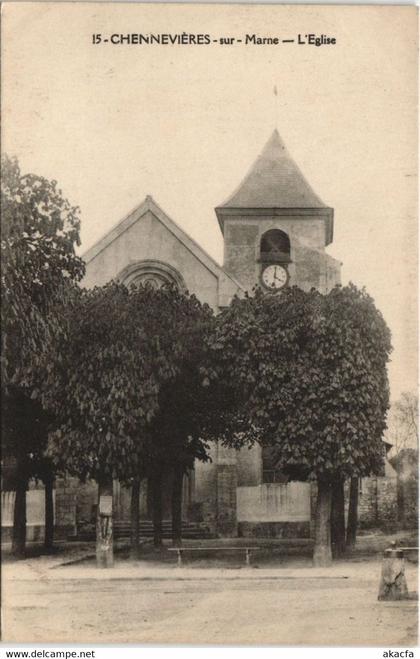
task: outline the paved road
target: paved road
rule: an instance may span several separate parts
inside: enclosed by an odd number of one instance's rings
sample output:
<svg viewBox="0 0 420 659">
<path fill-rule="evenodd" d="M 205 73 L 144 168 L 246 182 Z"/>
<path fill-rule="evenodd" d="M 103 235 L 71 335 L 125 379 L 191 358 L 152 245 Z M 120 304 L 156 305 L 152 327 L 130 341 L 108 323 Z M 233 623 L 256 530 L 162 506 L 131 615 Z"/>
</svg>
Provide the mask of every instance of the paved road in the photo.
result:
<svg viewBox="0 0 420 659">
<path fill-rule="evenodd" d="M 158 580 L 139 577 L 139 570 L 131 573 L 122 569 L 104 572 L 72 568 L 58 568 L 49 572 L 32 566 L 31 571 L 17 573 L 7 566 L 4 582 L 4 641 L 24 642 L 93 643 L 170 643 L 218 644 L 351 645 L 405 646 L 416 644 L 417 610 L 415 601 L 377 603 L 378 577 L 381 565 L 376 562 L 369 565 L 354 564 L 344 580 L 338 568 L 310 577 L 310 570 L 245 571 L 223 571 L 230 578 L 224 579 L 219 570 L 202 572 L 192 570 L 160 571 Z M 409 588 L 417 587 L 414 567 L 408 567 Z"/>
</svg>

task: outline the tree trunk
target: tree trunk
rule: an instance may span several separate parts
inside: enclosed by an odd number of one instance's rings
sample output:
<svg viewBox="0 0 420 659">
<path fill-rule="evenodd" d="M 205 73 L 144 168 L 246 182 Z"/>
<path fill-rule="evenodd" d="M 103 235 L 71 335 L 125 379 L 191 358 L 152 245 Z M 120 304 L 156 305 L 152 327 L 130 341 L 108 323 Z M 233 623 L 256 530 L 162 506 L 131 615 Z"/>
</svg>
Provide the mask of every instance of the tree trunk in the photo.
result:
<svg viewBox="0 0 420 659">
<path fill-rule="evenodd" d="M 131 492 L 131 499 L 130 512 L 131 524 L 130 547 L 131 558 L 136 560 L 139 556 L 140 543 L 140 504 L 139 500 L 140 494 L 140 479 L 138 478 L 133 480 Z"/>
<path fill-rule="evenodd" d="M 335 559 L 341 557 L 345 552 L 346 547 L 345 526 L 345 512 L 344 489 L 344 483 L 342 479 L 335 481 L 332 487 L 331 521 L 331 535 L 332 555 Z"/>
<path fill-rule="evenodd" d="M 108 568 L 113 566 L 113 521 L 112 517 L 113 509 L 113 482 L 111 478 L 98 481 L 98 504 L 97 513 L 96 536 L 96 562 L 98 568 Z"/>
<path fill-rule="evenodd" d="M 14 508 L 13 525 L 12 548 L 12 554 L 19 558 L 24 558 L 26 549 L 26 494 L 28 482 L 26 479 L 19 482 L 16 487 Z"/>
<path fill-rule="evenodd" d="M 346 548 L 350 550 L 354 549 L 356 543 L 356 539 L 358 519 L 358 507 L 359 485 L 359 477 L 352 477 L 350 482 L 349 505 L 347 527 L 346 542 Z"/>
<path fill-rule="evenodd" d="M 163 543 L 162 542 L 162 473 L 160 467 L 154 469 L 151 480 L 152 489 L 153 513 L 153 529 L 154 547 L 161 547 Z"/>
<path fill-rule="evenodd" d="M 331 507 L 332 489 L 330 481 L 318 480 L 318 490 L 315 521 L 315 542 L 313 556 L 313 565 L 316 567 L 326 567 L 330 566 L 332 562 L 331 543 Z"/>
<path fill-rule="evenodd" d="M 397 505 L 398 525 L 399 529 L 406 529 L 405 501 L 404 493 L 404 484 L 399 474 L 397 477 Z"/>
<path fill-rule="evenodd" d="M 182 464 L 177 464 L 174 469 L 174 473 L 172 495 L 172 538 L 173 546 L 180 546 L 182 543 L 182 500 L 183 478 L 184 472 Z"/>
<path fill-rule="evenodd" d="M 54 512 L 53 489 L 54 479 L 52 475 L 44 480 L 45 494 L 45 527 L 44 546 L 47 551 L 51 551 L 53 549 L 54 533 Z"/>
</svg>

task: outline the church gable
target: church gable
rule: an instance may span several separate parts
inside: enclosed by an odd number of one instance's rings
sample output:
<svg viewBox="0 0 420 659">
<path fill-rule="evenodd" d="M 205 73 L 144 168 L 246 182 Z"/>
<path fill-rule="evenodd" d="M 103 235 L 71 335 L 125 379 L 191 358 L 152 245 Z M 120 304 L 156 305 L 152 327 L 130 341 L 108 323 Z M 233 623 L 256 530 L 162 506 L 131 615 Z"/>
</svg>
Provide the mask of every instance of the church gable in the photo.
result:
<svg viewBox="0 0 420 659">
<path fill-rule="evenodd" d="M 86 262 L 86 275 L 82 283 L 87 287 L 104 284 L 113 279 L 128 283 L 151 276 L 158 281 L 174 281 L 181 290 L 187 290 L 215 309 L 224 304 L 240 289 L 239 285 L 194 241 L 160 209 L 150 196 L 143 203 L 113 228 L 83 256 Z"/>
</svg>

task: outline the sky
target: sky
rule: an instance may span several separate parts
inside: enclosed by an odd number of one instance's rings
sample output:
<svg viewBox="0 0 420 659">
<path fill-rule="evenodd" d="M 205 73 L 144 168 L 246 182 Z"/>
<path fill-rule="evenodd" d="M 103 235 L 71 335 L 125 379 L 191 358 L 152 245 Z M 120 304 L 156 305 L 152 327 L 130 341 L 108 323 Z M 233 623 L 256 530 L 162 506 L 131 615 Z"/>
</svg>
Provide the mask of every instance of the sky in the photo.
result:
<svg viewBox="0 0 420 659">
<path fill-rule="evenodd" d="M 415 8 L 405 6 L 342 6 L 158 5 L 83 3 L 22 3 L 3 4 L 2 75 L 2 151 L 18 157 L 23 172 L 33 172 L 58 181 L 66 197 L 81 208 L 81 254 L 148 195 L 219 263 L 223 262 L 223 241 L 213 209 L 233 192 L 259 153 L 275 127 L 318 196 L 335 210 L 335 236 L 328 252 L 343 263 L 341 281 L 366 286 L 391 329 L 394 349 L 389 369 L 392 399 L 417 386 L 417 128 L 417 61 Z M 92 44 L 92 35 L 167 33 L 185 33 L 244 39 L 246 34 L 295 39 L 294 44 L 258 45 L 212 43 L 208 46 Z M 318 47 L 296 43 L 298 33 L 334 36 L 337 44 Z"/>
</svg>

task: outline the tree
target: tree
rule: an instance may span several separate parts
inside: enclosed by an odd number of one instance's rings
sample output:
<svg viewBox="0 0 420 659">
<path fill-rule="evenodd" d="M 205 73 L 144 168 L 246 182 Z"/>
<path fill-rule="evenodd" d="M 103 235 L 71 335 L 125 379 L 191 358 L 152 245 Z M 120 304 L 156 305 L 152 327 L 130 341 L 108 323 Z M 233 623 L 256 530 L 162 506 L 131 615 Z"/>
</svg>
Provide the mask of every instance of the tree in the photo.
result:
<svg viewBox="0 0 420 659">
<path fill-rule="evenodd" d="M 8 476 L 4 485 L 4 489 L 15 491 L 15 503 L 12 548 L 14 555 L 21 557 L 25 556 L 26 534 L 26 494 L 30 479 L 34 478 L 43 482 L 45 486 L 45 532 L 44 545 L 47 550 L 51 550 L 53 542 L 53 519 L 52 486 L 54 478 L 50 461 L 44 456 L 47 445 L 48 430 L 51 420 L 39 402 L 28 397 L 26 392 L 10 384 L 7 394 L 3 396 L 2 407 L 2 446 L 5 462 L 9 463 Z"/>
<path fill-rule="evenodd" d="M 295 287 L 288 288 L 275 295 L 264 295 L 260 290 L 253 296 L 234 300 L 230 307 L 220 315 L 212 347 L 219 364 L 220 377 L 228 377 L 236 390 L 237 399 L 249 428 L 258 429 L 261 441 L 272 445 L 279 468 L 297 480 L 316 480 L 318 489 L 315 529 L 314 565 L 327 565 L 331 562 L 330 526 L 332 487 L 337 480 L 380 472 L 384 454 L 382 438 L 389 396 L 386 366 L 391 348 L 389 331 L 380 313 L 366 292 L 350 285 L 333 289 L 325 296 L 316 291 L 305 292 Z"/>
<path fill-rule="evenodd" d="M 188 297 L 172 293 L 166 302 L 171 319 L 168 330 L 177 347 L 175 361 L 176 375 L 162 385 L 159 394 L 159 408 L 151 423 L 154 470 L 151 475 L 157 504 L 155 544 L 159 544 L 159 499 L 161 488 L 160 482 L 163 473 L 172 474 L 172 540 L 175 545 L 182 543 L 182 486 L 185 473 L 192 469 L 195 460 L 209 461 L 209 443 L 225 430 L 231 410 L 231 399 L 227 389 L 211 368 L 208 342 L 214 330 L 215 319 L 209 307 L 201 304 L 194 296 Z"/>
<path fill-rule="evenodd" d="M 355 546 L 356 542 L 358 519 L 358 510 L 359 488 L 359 479 L 356 475 L 350 478 L 348 515 L 346 537 L 346 549 L 352 550 Z"/>
<path fill-rule="evenodd" d="M 416 524 L 418 515 L 416 503 L 418 496 L 418 467 L 419 434 L 418 429 L 418 396 L 416 392 L 405 391 L 401 394 L 400 398 L 392 403 L 388 416 L 388 428 L 386 434 L 386 441 L 393 446 L 390 451 L 391 465 L 397 470 L 397 497 L 398 519 L 403 528 L 411 527 Z"/>
<path fill-rule="evenodd" d="M 112 516 L 100 508 L 106 497 L 112 497 L 112 480 L 117 479 L 133 485 L 132 520 L 138 515 L 139 477 L 147 473 L 151 477 L 155 493 L 155 515 L 158 522 L 160 482 L 164 465 L 170 463 L 175 454 L 168 439 L 177 446 L 179 412 L 162 412 L 162 406 L 173 399 L 173 390 L 180 390 L 183 369 L 187 361 L 188 346 L 191 354 L 195 354 L 194 341 L 199 342 L 199 334 L 212 315 L 210 309 L 200 304 L 194 296 L 186 296 L 171 288 L 154 289 L 148 286 L 130 289 L 114 282 L 91 290 L 76 290 L 57 314 L 62 318 L 51 338 L 49 358 L 44 360 L 43 377 L 38 383 L 40 399 L 47 410 L 60 419 L 60 425 L 50 436 L 49 452 L 56 466 L 82 479 L 95 478 L 99 485 L 98 539 L 102 538 L 103 549 L 98 543 L 98 562 L 107 564 L 112 562 Z M 138 531 L 133 530 L 133 544 L 138 543 Z M 197 374 L 189 387 L 195 387 L 198 381 Z M 157 427 L 163 432 L 157 440 Z M 166 423 L 168 432 L 162 431 Z"/>
<path fill-rule="evenodd" d="M 393 451 L 395 455 L 405 448 L 413 448 L 418 450 L 419 446 L 418 415 L 418 397 L 417 393 L 408 391 L 402 393 L 399 399 L 391 404 L 391 408 L 388 417 L 388 429 L 386 433 L 387 441 L 393 445 Z"/>
<path fill-rule="evenodd" d="M 344 479 L 337 479 L 332 485 L 331 527 L 331 539 L 332 555 L 335 559 L 345 554 L 346 542 L 345 514 Z"/>
<path fill-rule="evenodd" d="M 175 545 L 182 543 L 182 490 L 184 474 L 193 468 L 194 460 L 209 461 L 209 443 L 225 428 L 230 410 L 230 394 L 209 367 L 209 353 L 207 341 L 214 329 L 214 315 L 208 305 L 202 305 L 194 295 L 185 295 L 171 288 L 164 288 L 159 291 L 158 305 L 160 318 L 159 337 L 161 347 L 166 350 L 174 368 L 174 375 L 161 384 L 158 397 L 158 408 L 150 424 L 150 461 L 148 470 L 149 484 L 152 496 L 154 531 L 154 541 L 156 546 L 162 545 L 162 483 L 164 477 L 172 481 L 172 540 Z"/>
<path fill-rule="evenodd" d="M 112 565 L 112 501 L 113 479 L 126 481 L 137 478 L 144 467 L 147 442 L 147 425 L 156 410 L 160 379 L 170 376 L 172 367 L 160 349 L 158 336 L 146 333 L 144 328 L 145 320 L 152 326 L 152 300 L 150 291 L 130 291 L 123 285 L 112 283 L 102 288 L 98 287 L 92 290 L 75 289 L 64 306 L 58 305 L 56 313 L 60 320 L 51 336 L 48 355 L 44 359 L 42 374 L 35 389 L 44 407 L 60 421 L 49 437 L 49 453 L 56 467 L 82 479 L 93 478 L 98 484 L 97 547 L 98 565 Z M 155 312 L 154 321 L 157 330 L 158 318 Z"/>
<path fill-rule="evenodd" d="M 40 357 L 44 351 L 49 332 L 56 320 L 50 309 L 55 301 L 64 295 L 67 281 L 78 281 L 84 274 L 84 264 L 75 254 L 75 245 L 79 245 L 79 209 L 70 205 L 55 182 L 33 174 L 22 175 L 17 160 L 3 156 L 2 162 L 1 204 L 2 230 L 1 316 L 2 320 L 1 368 L 2 380 L 2 405 L 8 418 L 2 437 L 3 458 L 14 462 L 16 468 L 15 489 L 16 493 L 14 523 L 14 551 L 20 555 L 24 554 L 26 533 L 26 492 L 29 479 L 39 473 L 47 433 L 41 408 L 31 402 L 36 397 L 28 384 L 27 372 L 36 371 Z M 47 530 L 47 545 L 52 540 L 50 526 Z M 47 520 L 51 520 L 51 512 L 48 508 Z M 29 423 L 21 423 L 24 416 Z"/>
<path fill-rule="evenodd" d="M 131 558 L 136 559 L 139 557 L 140 541 L 140 486 L 141 480 L 139 476 L 132 479 L 131 486 L 130 518 L 131 525 L 130 526 L 130 548 Z"/>
<path fill-rule="evenodd" d="M 60 296 L 67 280 L 79 281 L 84 273 L 84 265 L 81 259 L 75 255 L 75 246 L 80 244 L 79 235 L 80 223 L 78 207 L 73 207 L 63 196 L 56 182 L 33 174 L 22 175 L 17 160 L 3 156 L 2 161 L 1 206 L 2 224 L 2 274 L 1 279 L 2 303 L 2 353 L 1 357 L 3 382 L 6 387 L 11 383 L 19 385 L 20 369 L 23 359 L 33 360 L 38 352 L 43 350 L 49 322 L 54 322 L 54 318 L 48 315 L 52 302 Z"/>
</svg>

